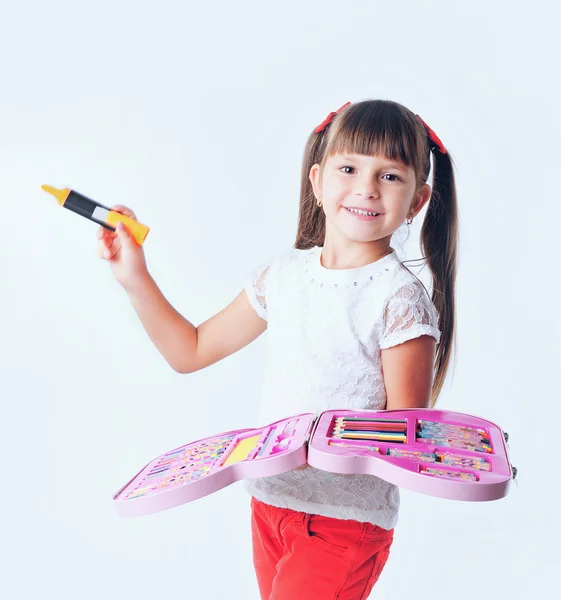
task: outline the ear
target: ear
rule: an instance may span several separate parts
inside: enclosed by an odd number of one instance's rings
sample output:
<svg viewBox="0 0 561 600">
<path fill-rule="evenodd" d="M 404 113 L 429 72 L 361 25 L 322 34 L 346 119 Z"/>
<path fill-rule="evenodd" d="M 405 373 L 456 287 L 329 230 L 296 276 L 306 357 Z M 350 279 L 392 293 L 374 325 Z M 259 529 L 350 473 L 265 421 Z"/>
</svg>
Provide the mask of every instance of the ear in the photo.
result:
<svg viewBox="0 0 561 600">
<path fill-rule="evenodd" d="M 430 198 L 431 194 L 431 188 L 429 184 L 425 183 L 418 191 L 415 195 L 414 201 L 411 206 L 411 216 L 415 216 L 419 213 Z"/>
<path fill-rule="evenodd" d="M 319 198 L 321 194 L 321 189 L 320 164 L 314 164 L 310 170 L 309 177 L 313 190 L 315 197 Z"/>
</svg>

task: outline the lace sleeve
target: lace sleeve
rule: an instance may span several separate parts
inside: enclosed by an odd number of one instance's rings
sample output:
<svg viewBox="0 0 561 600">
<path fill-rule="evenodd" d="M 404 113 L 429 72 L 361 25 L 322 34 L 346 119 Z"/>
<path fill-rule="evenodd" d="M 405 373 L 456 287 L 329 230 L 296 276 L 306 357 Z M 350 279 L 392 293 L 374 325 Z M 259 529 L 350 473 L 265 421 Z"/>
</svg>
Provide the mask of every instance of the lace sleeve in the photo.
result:
<svg viewBox="0 0 561 600">
<path fill-rule="evenodd" d="M 245 290 L 250 303 L 260 317 L 265 320 L 268 320 L 266 296 L 267 281 L 269 270 L 271 266 L 271 262 L 269 261 L 256 269 L 252 276 L 250 281 L 246 285 Z"/>
<path fill-rule="evenodd" d="M 380 349 L 388 348 L 422 335 L 429 335 L 435 338 L 439 343 L 441 333 L 438 327 L 438 312 L 421 283 L 411 282 L 398 288 L 389 300 L 385 309 L 383 331 L 379 344 Z"/>
</svg>

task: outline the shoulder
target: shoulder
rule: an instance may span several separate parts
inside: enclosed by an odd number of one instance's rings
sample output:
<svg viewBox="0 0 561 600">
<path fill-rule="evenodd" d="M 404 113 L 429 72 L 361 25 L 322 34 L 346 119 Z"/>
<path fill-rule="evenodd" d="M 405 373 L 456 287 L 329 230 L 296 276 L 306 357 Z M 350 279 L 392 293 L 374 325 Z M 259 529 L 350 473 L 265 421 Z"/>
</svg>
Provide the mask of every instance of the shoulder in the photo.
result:
<svg viewBox="0 0 561 600">
<path fill-rule="evenodd" d="M 383 318 L 384 330 L 380 347 L 385 348 L 402 342 L 422 334 L 432 335 L 438 343 L 440 338 L 439 321 L 439 315 L 426 287 L 422 281 L 413 273 L 397 261 L 388 295 L 386 299 Z"/>
<path fill-rule="evenodd" d="M 266 279 L 270 280 L 280 274 L 288 272 L 300 272 L 301 268 L 305 268 L 314 252 L 315 248 L 305 249 L 289 248 L 289 249 L 270 255 L 253 268 L 253 279 L 263 281 Z"/>
<path fill-rule="evenodd" d="M 271 257 L 268 262 L 270 276 L 276 276 L 290 273 L 297 274 L 306 269 L 313 254 L 315 248 L 306 249 L 290 248 Z"/>
<path fill-rule="evenodd" d="M 402 301 L 432 303 L 429 291 L 423 282 L 410 270 L 404 265 L 400 259 L 396 258 L 388 290 L 387 301 Z"/>
<path fill-rule="evenodd" d="M 289 248 L 278 252 L 269 254 L 266 258 L 262 260 L 262 264 L 281 264 L 285 265 L 291 263 L 296 264 L 301 261 L 305 261 L 313 253 L 316 248 L 312 248 L 307 249 Z"/>
<path fill-rule="evenodd" d="M 286 266 L 290 265 L 295 266 L 306 264 L 316 250 L 316 247 L 307 249 L 291 248 L 282 253 L 278 255 L 277 259 L 279 264 Z"/>
</svg>

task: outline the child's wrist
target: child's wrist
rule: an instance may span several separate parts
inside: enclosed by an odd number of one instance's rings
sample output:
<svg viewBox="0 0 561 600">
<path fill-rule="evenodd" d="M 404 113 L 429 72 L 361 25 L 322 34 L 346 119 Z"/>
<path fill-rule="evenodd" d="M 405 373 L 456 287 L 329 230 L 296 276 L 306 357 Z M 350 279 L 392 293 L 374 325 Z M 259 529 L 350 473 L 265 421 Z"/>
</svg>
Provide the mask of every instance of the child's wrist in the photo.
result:
<svg viewBox="0 0 561 600">
<path fill-rule="evenodd" d="M 150 274 L 147 270 L 124 282 L 121 284 L 127 294 L 130 296 L 136 296 L 141 295 L 147 291 L 151 285 L 155 283 Z"/>
</svg>

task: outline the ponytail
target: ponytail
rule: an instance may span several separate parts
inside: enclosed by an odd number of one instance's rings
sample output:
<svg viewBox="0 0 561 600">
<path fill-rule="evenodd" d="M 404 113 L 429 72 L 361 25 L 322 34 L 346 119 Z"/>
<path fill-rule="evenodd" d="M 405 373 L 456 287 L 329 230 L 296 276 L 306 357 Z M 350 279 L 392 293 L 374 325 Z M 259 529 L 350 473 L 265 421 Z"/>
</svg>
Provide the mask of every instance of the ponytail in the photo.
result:
<svg viewBox="0 0 561 600">
<path fill-rule="evenodd" d="M 439 314 L 438 326 L 441 335 L 435 358 L 435 377 L 431 394 L 430 407 L 434 407 L 442 389 L 448 368 L 455 335 L 455 292 L 458 238 L 458 215 L 457 200 L 452 160 L 448 152 L 444 154 L 437 150 L 433 154 L 434 160 L 433 167 L 434 171 L 432 193 L 421 230 L 421 249 L 431 272 L 433 282 L 431 299 Z"/>
</svg>

